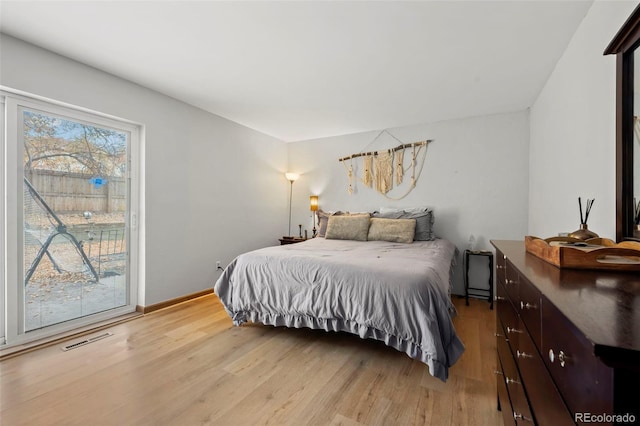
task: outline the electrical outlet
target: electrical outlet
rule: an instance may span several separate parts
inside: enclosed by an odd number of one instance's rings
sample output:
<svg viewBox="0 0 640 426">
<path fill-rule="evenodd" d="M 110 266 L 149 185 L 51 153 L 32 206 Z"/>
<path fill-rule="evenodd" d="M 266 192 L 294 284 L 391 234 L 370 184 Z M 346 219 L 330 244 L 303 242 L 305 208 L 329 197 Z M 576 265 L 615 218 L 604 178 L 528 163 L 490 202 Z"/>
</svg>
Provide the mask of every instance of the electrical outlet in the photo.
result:
<svg viewBox="0 0 640 426">
<path fill-rule="evenodd" d="M 221 266 L 221 261 L 216 261 L 216 269 L 218 270 L 222 270 L 223 268 Z"/>
</svg>

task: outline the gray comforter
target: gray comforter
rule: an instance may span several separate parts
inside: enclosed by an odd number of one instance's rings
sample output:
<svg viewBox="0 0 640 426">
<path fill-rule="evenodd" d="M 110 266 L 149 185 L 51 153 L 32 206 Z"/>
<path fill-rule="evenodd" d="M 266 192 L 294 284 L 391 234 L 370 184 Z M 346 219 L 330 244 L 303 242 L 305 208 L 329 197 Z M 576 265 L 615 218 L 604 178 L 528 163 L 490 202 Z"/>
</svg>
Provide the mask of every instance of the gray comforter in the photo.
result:
<svg viewBox="0 0 640 426">
<path fill-rule="evenodd" d="M 236 326 L 248 321 L 277 326 L 302 327 L 354 333 L 363 338 L 377 339 L 428 365 L 430 373 L 444 381 L 448 376 L 448 368 L 455 363 L 465 349 L 455 332 L 451 319 L 455 311 L 450 299 L 450 275 L 456 247 L 446 240 L 418 241 L 408 244 L 374 241 L 361 242 L 315 238 L 301 243 L 265 248 L 242 254 L 232 261 L 215 284 L 214 290 Z"/>
</svg>

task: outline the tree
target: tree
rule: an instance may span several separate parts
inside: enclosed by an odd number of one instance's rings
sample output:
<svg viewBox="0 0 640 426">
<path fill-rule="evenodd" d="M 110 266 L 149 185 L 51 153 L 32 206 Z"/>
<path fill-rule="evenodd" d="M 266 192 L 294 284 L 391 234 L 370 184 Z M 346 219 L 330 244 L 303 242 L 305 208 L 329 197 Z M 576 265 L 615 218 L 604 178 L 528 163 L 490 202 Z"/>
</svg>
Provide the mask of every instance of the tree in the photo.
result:
<svg viewBox="0 0 640 426">
<path fill-rule="evenodd" d="M 126 133 L 30 111 L 24 111 L 24 160 L 25 172 L 36 169 L 89 174 L 96 176 L 123 176 L 126 171 L 127 161 L 127 137 Z"/>
</svg>

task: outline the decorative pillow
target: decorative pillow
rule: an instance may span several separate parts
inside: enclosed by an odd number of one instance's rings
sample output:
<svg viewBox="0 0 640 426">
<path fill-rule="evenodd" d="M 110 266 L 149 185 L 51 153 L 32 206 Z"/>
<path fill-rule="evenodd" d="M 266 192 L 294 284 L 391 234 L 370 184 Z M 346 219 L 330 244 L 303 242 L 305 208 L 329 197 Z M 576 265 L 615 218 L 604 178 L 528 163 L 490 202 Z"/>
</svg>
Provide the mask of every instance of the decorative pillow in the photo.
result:
<svg viewBox="0 0 640 426">
<path fill-rule="evenodd" d="M 318 218 L 318 229 L 317 236 L 321 237 L 325 237 L 325 235 L 329 216 L 346 215 L 366 215 L 370 216 L 370 213 L 366 212 L 362 213 L 354 213 L 338 211 L 334 212 L 325 212 L 319 209 L 316 213 Z"/>
<path fill-rule="evenodd" d="M 347 240 L 366 241 L 368 233 L 370 217 L 369 214 L 363 214 L 361 215 L 333 215 L 328 218 L 325 236 L 326 239 L 336 239 Z"/>
<path fill-rule="evenodd" d="M 412 243 L 414 239 L 414 235 L 416 226 L 416 219 L 401 219 L 379 218 L 372 218 L 371 217 L 367 240 L 371 241 L 375 240 L 384 241 L 406 243 Z"/>
<path fill-rule="evenodd" d="M 433 211 L 427 208 L 426 210 L 420 211 L 414 211 L 417 209 L 410 209 L 413 211 L 409 212 L 402 210 L 396 210 L 384 209 L 385 213 L 379 212 L 375 212 L 372 216 L 380 218 L 405 219 L 416 219 L 416 225 L 414 239 L 416 241 L 426 241 L 435 240 L 435 235 L 433 231 L 434 217 Z"/>
</svg>

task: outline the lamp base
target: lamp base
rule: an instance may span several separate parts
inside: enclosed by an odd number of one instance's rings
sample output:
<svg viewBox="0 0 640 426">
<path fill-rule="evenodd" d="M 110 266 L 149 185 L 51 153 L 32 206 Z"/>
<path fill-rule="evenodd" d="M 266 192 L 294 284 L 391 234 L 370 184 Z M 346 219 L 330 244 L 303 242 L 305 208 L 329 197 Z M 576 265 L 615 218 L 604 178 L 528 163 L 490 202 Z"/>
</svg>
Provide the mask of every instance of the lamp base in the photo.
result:
<svg viewBox="0 0 640 426">
<path fill-rule="evenodd" d="M 313 223 L 312 234 L 312 238 L 315 238 L 316 236 L 317 231 L 316 228 L 316 211 L 312 211 Z"/>
</svg>

